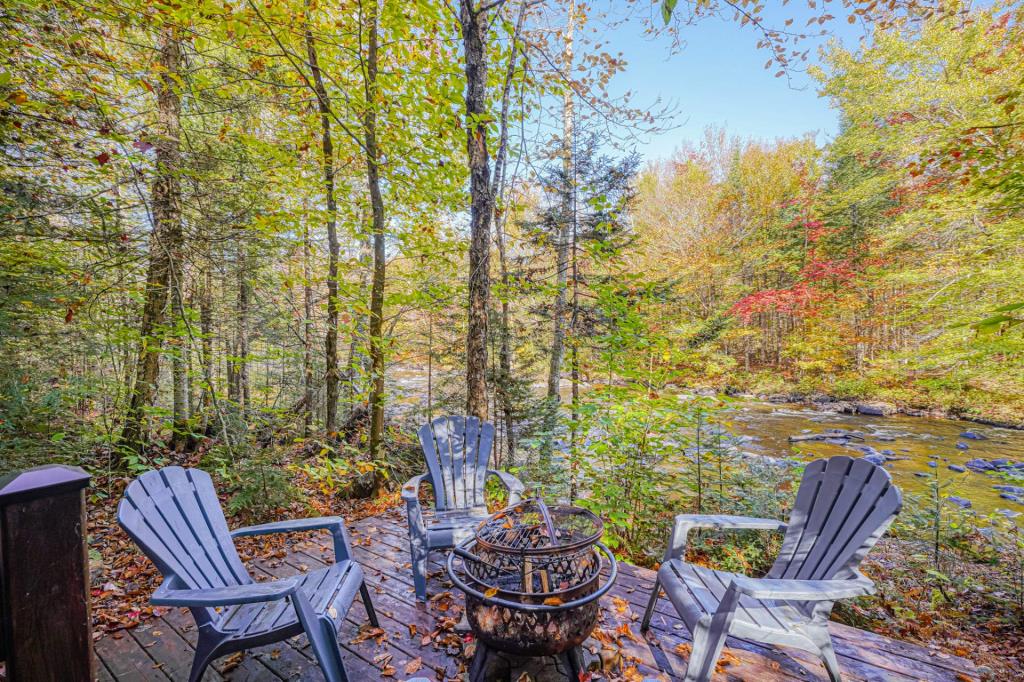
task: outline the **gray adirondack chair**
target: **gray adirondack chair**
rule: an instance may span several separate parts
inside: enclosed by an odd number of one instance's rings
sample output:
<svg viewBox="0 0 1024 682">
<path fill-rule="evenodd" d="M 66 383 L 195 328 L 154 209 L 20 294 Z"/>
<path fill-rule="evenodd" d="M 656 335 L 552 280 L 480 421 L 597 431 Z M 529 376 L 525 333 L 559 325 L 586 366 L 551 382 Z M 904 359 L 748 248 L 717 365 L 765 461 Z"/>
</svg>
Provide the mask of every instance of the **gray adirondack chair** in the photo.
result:
<svg viewBox="0 0 1024 682">
<path fill-rule="evenodd" d="M 422 426 L 418 434 L 429 472 L 410 479 L 402 488 L 402 497 L 406 504 L 410 536 L 410 548 L 416 596 L 420 600 L 426 600 L 426 567 L 430 550 L 451 548 L 471 534 L 478 523 L 488 515 L 484 495 L 486 478 L 491 475 L 498 477 L 507 490 L 512 504 L 520 501 L 524 485 L 511 474 L 487 468 L 496 431 L 493 425 L 475 417 L 444 416 Z M 434 488 L 435 512 L 425 514 L 419 501 L 419 487 L 424 482 L 430 482 Z"/>
<path fill-rule="evenodd" d="M 213 659 L 236 651 L 280 641 L 305 632 L 328 682 L 347 682 L 336 633 L 359 590 L 371 624 L 379 625 L 359 565 L 354 563 L 341 517 L 293 520 L 241 528 L 230 533 L 209 475 L 199 469 L 185 469 L 175 466 L 145 473 L 129 485 L 118 508 L 118 521 L 165 577 L 150 601 L 155 605 L 190 608 L 198 627 L 198 645 L 188 682 L 197 682 Z M 257 584 L 245 569 L 232 542 L 235 537 L 310 530 L 327 529 L 333 536 L 336 564 L 290 578 Z"/>
<path fill-rule="evenodd" d="M 677 515 L 669 545 L 640 628 L 647 630 L 661 587 L 693 635 L 693 646 L 685 677 L 688 682 L 709 681 L 727 635 L 766 643 L 793 646 L 817 654 L 823 661 L 833 682 L 840 682 L 840 669 L 826 625 L 835 600 L 873 594 L 873 583 L 858 570 L 859 564 L 899 512 L 902 503 L 900 490 L 894 486 L 887 471 L 865 460 L 842 456 L 811 462 L 805 469 L 789 524 L 767 519 L 731 516 Z M 785 530 L 781 551 L 765 578 L 757 579 L 686 563 L 687 534 L 695 528 Z"/>
</svg>

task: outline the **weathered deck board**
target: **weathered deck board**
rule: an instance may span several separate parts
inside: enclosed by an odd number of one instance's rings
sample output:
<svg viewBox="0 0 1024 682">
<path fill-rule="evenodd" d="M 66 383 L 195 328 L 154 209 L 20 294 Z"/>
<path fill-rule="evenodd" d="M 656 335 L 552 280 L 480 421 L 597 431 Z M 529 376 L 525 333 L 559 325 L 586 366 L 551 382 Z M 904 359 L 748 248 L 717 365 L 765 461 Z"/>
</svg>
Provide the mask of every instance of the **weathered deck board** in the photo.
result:
<svg viewBox="0 0 1024 682">
<path fill-rule="evenodd" d="M 405 666 L 418 659 L 421 667 L 416 674 L 439 680 L 460 680 L 466 662 L 431 643 L 423 644 L 423 636 L 437 629 L 441 620 L 461 614 L 462 595 L 433 599 L 425 605 L 415 602 L 403 516 L 397 511 L 349 525 L 356 558 L 361 562 L 387 638 L 379 645 L 374 639 L 356 640 L 360 626 L 366 622 L 365 612 L 359 601 L 351 610 L 339 636 L 348 672 L 353 680 L 406 679 Z M 637 638 L 619 637 L 622 655 L 645 676 L 670 680 L 680 679 L 686 666 L 685 649 L 691 637 L 666 600 L 659 600 L 649 637 L 640 637 L 639 623 L 653 579 L 652 571 L 622 564 L 616 586 L 604 600 L 600 628 L 610 633 L 627 625 Z M 189 612 L 175 608 L 131 631 L 105 636 L 96 642 L 99 680 L 184 680 L 187 676 L 197 635 Z M 955 682 L 976 678 L 973 664 L 963 659 L 834 623 L 831 627 L 845 678 L 864 682 L 921 680 Z M 204 678 L 204 682 L 236 681 L 323 680 L 304 636 L 250 651 L 240 659 L 222 658 Z M 828 679 L 823 666 L 809 653 L 729 639 L 727 644 L 736 661 L 714 677 L 718 680 L 747 680 L 787 682 Z M 288 576 L 329 563 L 333 554 L 328 536 L 307 535 L 291 538 L 288 554 L 280 559 L 258 559 L 250 567 L 257 579 Z M 428 594 L 435 598 L 450 590 L 440 562 L 442 555 L 436 553 L 429 564 Z M 382 671 L 390 665 L 396 677 L 385 678 Z M 601 647 L 592 639 L 594 652 Z"/>
</svg>

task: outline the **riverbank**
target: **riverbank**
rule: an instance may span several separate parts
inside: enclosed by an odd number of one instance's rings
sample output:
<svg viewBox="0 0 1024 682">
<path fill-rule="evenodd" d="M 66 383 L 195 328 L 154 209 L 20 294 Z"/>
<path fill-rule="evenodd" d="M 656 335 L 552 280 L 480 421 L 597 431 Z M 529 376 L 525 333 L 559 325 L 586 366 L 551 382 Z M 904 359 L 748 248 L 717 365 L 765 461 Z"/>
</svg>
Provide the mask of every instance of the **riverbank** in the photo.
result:
<svg viewBox="0 0 1024 682">
<path fill-rule="evenodd" d="M 1024 396 L 987 390 L 968 385 L 923 387 L 911 379 L 898 386 L 880 385 L 866 379 L 844 379 L 831 382 L 794 383 L 777 374 L 756 373 L 731 376 L 725 383 L 694 381 L 690 390 L 719 392 L 732 397 L 803 405 L 826 411 L 873 416 L 905 415 L 909 416 L 960 420 L 1004 428 L 1024 430 Z"/>
</svg>

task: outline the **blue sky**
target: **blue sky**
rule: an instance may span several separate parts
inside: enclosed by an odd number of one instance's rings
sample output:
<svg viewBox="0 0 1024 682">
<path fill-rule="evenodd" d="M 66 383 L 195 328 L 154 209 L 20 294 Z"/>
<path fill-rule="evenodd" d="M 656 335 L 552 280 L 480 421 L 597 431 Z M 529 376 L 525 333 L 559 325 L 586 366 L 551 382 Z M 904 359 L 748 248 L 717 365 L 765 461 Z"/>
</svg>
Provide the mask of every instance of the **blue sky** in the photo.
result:
<svg viewBox="0 0 1024 682">
<path fill-rule="evenodd" d="M 613 53 L 620 50 L 629 64 L 625 72 L 616 77 L 611 91 L 616 94 L 632 90 L 634 106 L 648 108 L 658 100 L 674 106 L 674 116 L 662 123 L 675 125 L 675 129 L 638 141 L 637 150 L 647 159 L 668 157 L 684 140 L 697 140 L 708 125 L 725 127 L 730 134 L 763 139 L 799 136 L 809 132 L 815 132 L 819 143 L 825 143 L 837 130 L 838 117 L 827 100 L 818 96 L 815 83 L 806 73 L 795 73 L 791 80 L 773 77 L 778 68 L 764 69 L 768 51 L 756 47 L 758 36 L 751 27 L 742 27 L 733 21 L 710 17 L 692 26 L 680 27 L 680 37 L 686 42 L 676 54 L 671 53 L 671 39 L 666 36 L 652 38 L 644 36 L 641 22 L 634 19 L 590 37 L 605 43 L 603 49 Z M 855 47 L 864 29 L 847 23 L 840 7 L 829 7 L 838 17 L 826 26 L 846 47 Z M 769 22 L 780 27 L 789 16 L 795 16 L 794 27 L 803 26 L 809 14 L 806 7 L 782 6 L 777 2 L 764 13 Z M 802 41 L 800 49 L 812 48 L 810 59 L 816 60 L 818 45 L 824 44 L 822 39 Z"/>
</svg>

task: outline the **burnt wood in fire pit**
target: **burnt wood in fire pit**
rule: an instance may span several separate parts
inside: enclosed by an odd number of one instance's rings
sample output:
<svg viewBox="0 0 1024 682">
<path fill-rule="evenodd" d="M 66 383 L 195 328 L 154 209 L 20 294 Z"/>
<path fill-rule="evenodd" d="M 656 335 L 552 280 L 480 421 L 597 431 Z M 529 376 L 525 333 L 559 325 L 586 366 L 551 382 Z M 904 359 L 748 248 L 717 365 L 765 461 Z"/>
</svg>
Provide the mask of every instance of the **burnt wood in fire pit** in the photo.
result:
<svg viewBox="0 0 1024 682">
<path fill-rule="evenodd" d="M 549 509 L 541 500 L 528 500 L 499 512 L 480 524 L 475 536 L 455 547 L 446 564 L 452 581 L 466 594 L 466 615 L 472 629 L 482 643 L 501 652 L 525 656 L 559 655 L 574 649 L 590 635 L 596 625 L 599 599 L 613 584 L 617 569 L 615 560 L 609 550 L 598 542 L 602 531 L 601 520 L 587 510 L 561 506 Z M 604 561 L 609 563 L 609 578 L 601 585 L 601 568 Z"/>
</svg>

